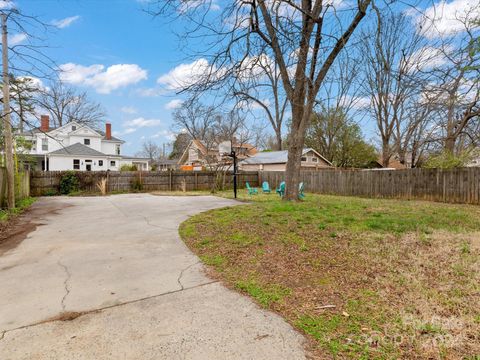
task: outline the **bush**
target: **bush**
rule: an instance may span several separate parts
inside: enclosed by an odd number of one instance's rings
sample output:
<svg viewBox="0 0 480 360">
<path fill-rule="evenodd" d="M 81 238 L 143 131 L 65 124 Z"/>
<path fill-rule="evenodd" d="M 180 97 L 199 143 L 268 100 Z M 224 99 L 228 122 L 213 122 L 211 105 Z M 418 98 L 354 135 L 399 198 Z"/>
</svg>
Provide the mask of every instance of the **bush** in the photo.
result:
<svg viewBox="0 0 480 360">
<path fill-rule="evenodd" d="M 73 192 L 77 192 L 79 189 L 79 180 L 75 172 L 76 171 L 67 171 L 62 177 L 60 180 L 60 193 L 63 194 L 69 194 Z"/>
<path fill-rule="evenodd" d="M 126 164 L 125 164 L 120 167 L 120 171 L 136 171 L 138 170 L 136 165 L 130 164 L 132 165 Z"/>
<path fill-rule="evenodd" d="M 142 179 L 138 176 L 134 178 L 131 183 L 131 189 L 134 191 L 142 191 L 143 189 L 143 183 Z"/>
<path fill-rule="evenodd" d="M 429 157 L 426 162 L 423 166 L 425 168 L 436 168 L 447 169 L 464 167 L 471 159 L 471 154 L 466 152 L 456 155 L 448 151 L 446 151 L 439 154 Z"/>
</svg>

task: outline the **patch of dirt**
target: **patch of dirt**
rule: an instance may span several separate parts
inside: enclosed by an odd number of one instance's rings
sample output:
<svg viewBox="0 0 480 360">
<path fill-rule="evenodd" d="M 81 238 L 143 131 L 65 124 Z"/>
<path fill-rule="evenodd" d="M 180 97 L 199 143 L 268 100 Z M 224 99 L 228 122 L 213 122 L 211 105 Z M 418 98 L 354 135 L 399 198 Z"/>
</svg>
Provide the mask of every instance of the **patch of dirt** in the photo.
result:
<svg viewBox="0 0 480 360">
<path fill-rule="evenodd" d="M 44 225 L 43 220 L 46 215 L 56 214 L 61 210 L 69 207 L 73 205 L 58 202 L 44 201 L 38 201 L 20 215 L 12 217 L 4 222 L 0 222 L 0 256 L 1 256 L 8 251 L 15 248 L 32 232 L 39 226 Z"/>
<path fill-rule="evenodd" d="M 56 321 L 72 321 L 81 316 L 87 313 L 85 312 L 78 312 L 70 311 L 68 312 L 63 312 L 57 315 L 42 321 L 41 323 L 44 323 Z"/>
</svg>

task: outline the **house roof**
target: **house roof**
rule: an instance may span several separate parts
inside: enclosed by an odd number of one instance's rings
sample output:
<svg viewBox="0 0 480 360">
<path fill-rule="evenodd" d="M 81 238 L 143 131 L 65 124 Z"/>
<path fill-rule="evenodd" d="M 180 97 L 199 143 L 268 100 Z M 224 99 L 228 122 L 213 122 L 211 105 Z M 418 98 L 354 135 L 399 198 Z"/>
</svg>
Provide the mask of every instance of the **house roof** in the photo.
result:
<svg viewBox="0 0 480 360">
<path fill-rule="evenodd" d="M 76 143 L 71 145 L 55 151 L 49 153 L 49 155 L 69 155 L 92 156 L 102 156 L 104 157 L 109 156 L 113 156 L 111 155 L 107 155 L 103 153 L 93 149 L 83 144 L 79 143 Z"/>
<path fill-rule="evenodd" d="M 288 150 L 279 151 L 261 152 L 253 156 L 242 161 L 243 164 L 273 164 L 286 163 L 288 159 Z M 324 160 L 327 164 L 332 165 L 331 163 L 315 150 L 311 148 L 305 148 L 301 154 L 304 155 L 312 151 L 318 156 Z"/>
<path fill-rule="evenodd" d="M 94 129 L 90 127 L 89 128 L 101 135 L 103 140 L 107 141 L 120 142 L 124 143 L 124 141 L 112 135 L 111 139 L 107 140 L 105 136 L 105 132 L 100 130 Z M 38 133 L 43 133 L 43 131 L 39 128 L 41 127 L 37 127 L 18 134 L 21 136 L 32 136 Z M 55 127 L 50 127 L 47 133 L 55 130 L 59 129 L 59 127 L 53 128 Z M 85 126 L 89 127 L 86 125 L 85 125 Z"/>
</svg>

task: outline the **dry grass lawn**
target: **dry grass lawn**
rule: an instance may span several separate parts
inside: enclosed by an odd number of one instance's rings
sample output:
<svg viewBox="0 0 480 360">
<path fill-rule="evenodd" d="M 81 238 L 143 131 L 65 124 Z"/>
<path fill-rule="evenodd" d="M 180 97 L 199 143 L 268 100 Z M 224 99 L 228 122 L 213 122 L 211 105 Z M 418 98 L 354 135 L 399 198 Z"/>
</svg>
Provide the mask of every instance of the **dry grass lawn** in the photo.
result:
<svg viewBox="0 0 480 360">
<path fill-rule="evenodd" d="M 312 357 L 320 359 L 344 358 L 361 359 L 480 359 L 480 207 L 413 201 L 385 200 L 313 195 L 309 194 L 303 203 L 281 202 L 275 194 L 250 196 L 242 192 L 241 198 L 254 201 L 247 205 L 209 211 L 193 217 L 181 225 L 181 234 L 186 243 L 209 267 L 213 275 L 231 287 L 251 296 L 262 306 L 277 312 L 309 338 Z"/>
</svg>

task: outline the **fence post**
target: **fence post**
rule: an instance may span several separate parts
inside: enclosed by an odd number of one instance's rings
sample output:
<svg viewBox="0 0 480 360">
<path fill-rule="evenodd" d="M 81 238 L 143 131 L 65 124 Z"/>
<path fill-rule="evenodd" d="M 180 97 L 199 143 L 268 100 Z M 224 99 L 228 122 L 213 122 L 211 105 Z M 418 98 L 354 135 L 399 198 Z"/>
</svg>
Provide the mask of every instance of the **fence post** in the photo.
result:
<svg viewBox="0 0 480 360">
<path fill-rule="evenodd" d="M 169 191 L 172 191 L 172 171 L 169 171 Z"/>
</svg>

